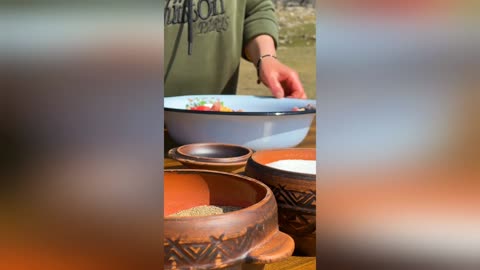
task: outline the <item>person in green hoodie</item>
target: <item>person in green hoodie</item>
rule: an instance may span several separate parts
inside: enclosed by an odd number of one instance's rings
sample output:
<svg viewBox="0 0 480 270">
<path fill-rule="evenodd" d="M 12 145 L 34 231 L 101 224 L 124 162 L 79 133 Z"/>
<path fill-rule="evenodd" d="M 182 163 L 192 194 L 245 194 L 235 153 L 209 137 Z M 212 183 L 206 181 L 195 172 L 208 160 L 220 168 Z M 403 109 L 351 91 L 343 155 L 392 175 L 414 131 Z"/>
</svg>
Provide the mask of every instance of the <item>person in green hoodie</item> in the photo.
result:
<svg viewBox="0 0 480 270">
<path fill-rule="evenodd" d="M 164 79 L 165 89 L 165 96 L 172 96 L 202 94 L 236 94 L 239 75 L 240 62 L 242 57 L 254 64 L 257 69 L 258 83 L 262 83 L 267 86 L 275 97 L 307 98 L 297 72 L 280 62 L 275 55 L 278 42 L 278 26 L 275 14 L 274 3 L 270 0 L 167 0 L 164 12 L 165 39 L 164 60 L 165 75 Z"/>
</svg>

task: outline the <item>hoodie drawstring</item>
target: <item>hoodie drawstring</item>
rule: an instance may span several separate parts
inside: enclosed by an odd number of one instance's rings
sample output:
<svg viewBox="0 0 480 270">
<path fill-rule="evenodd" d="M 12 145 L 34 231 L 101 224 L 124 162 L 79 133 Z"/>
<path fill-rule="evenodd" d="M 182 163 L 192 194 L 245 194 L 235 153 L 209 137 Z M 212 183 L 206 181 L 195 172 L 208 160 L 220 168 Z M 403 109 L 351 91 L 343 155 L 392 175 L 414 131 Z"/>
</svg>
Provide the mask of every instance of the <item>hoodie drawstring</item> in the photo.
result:
<svg viewBox="0 0 480 270">
<path fill-rule="evenodd" d="M 188 55 L 192 55 L 193 36 L 193 0 L 187 0 L 188 2 Z"/>
</svg>

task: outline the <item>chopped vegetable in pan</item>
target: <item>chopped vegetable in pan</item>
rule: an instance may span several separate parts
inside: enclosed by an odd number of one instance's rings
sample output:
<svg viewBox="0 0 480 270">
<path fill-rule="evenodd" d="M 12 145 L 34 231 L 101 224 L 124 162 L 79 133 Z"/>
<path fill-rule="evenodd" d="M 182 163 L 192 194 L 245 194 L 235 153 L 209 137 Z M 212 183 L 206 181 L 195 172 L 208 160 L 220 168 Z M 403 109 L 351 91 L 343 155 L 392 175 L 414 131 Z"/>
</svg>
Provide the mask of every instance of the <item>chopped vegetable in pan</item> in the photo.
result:
<svg viewBox="0 0 480 270">
<path fill-rule="evenodd" d="M 243 110 L 234 110 L 224 105 L 223 101 L 218 100 L 210 99 L 212 100 L 200 99 L 190 99 L 189 104 L 185 105 L 187 110 L 202 111 L 225 112 L 243 112 Z M 305 107 L 294 107 L 291 111 L 297 112 L 315 110 L 314 106 L 310 104 L 309 104 Z"/>
<path fill-rule="evenodd" d="M 208 104 L 202 105 L 204 104 L 195 106 L 188 107 L 186 108 L 190 110 L 203 111 L 207 111 L 226 112 L 240 112 L 243 110 L 239 110 L 235 111 L 232 109 L 223 105 L 223 103 L 219 101 L 218 101 L 213 104 L 214 105 L 209 106 Z"/>
</svg>

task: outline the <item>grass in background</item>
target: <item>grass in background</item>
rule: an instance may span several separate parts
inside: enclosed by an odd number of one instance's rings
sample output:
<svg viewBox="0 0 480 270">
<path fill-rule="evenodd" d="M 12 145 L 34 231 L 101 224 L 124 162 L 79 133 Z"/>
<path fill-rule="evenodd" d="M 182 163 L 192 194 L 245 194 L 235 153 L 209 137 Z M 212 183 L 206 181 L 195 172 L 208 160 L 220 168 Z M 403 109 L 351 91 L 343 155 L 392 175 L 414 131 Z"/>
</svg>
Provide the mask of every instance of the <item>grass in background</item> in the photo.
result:
<svg viewBox="0 0 480 270">
<path fill-rule="evenodd" d="M 308 98 L 316 99 L 316 76 L 315 31 L 315 9 L 311 8 L 295 7 L 289 7 L 289 8 L 278 10 L 277 14 L 280 28 L 279 46 L 277 54 L 281 61 L 298 72 Z M 242 60 L 240 67 L 240 75 L 238 93 L 248 95 L 271 95 L 270 90 L 263 85 L 256 85 L 256 69 L 252 63 Z"/>
</svg>

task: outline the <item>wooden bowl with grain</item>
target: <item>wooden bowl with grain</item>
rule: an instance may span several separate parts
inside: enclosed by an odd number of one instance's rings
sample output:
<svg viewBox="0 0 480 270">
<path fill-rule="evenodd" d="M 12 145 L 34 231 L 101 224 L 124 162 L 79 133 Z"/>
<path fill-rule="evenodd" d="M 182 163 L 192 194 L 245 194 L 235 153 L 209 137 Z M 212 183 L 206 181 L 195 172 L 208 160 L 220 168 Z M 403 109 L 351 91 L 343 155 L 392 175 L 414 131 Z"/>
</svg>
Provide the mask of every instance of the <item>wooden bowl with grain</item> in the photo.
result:
<svg viewBox="0 0 480 270">
<path fill-rule="evenodd" d="M 263 269 L 265 264 L 280 261 L 289 257 L 293 253 L 294 247 L 293 238 L 278 230 L 277 205 L 271 190 L 265 185 L 260 182 L 245 176 L 229 173 L 205 170 L 179 169 L 177 170 L 165 170 L 164 179 L 164 269 L 230 269 L 234 270 L 247 269 Z M 193 210 L 191 215 L 179 215 L 177 213 L 208 206 L 237 208 L 227 213 L 198 215 Z"/>
</svg>

